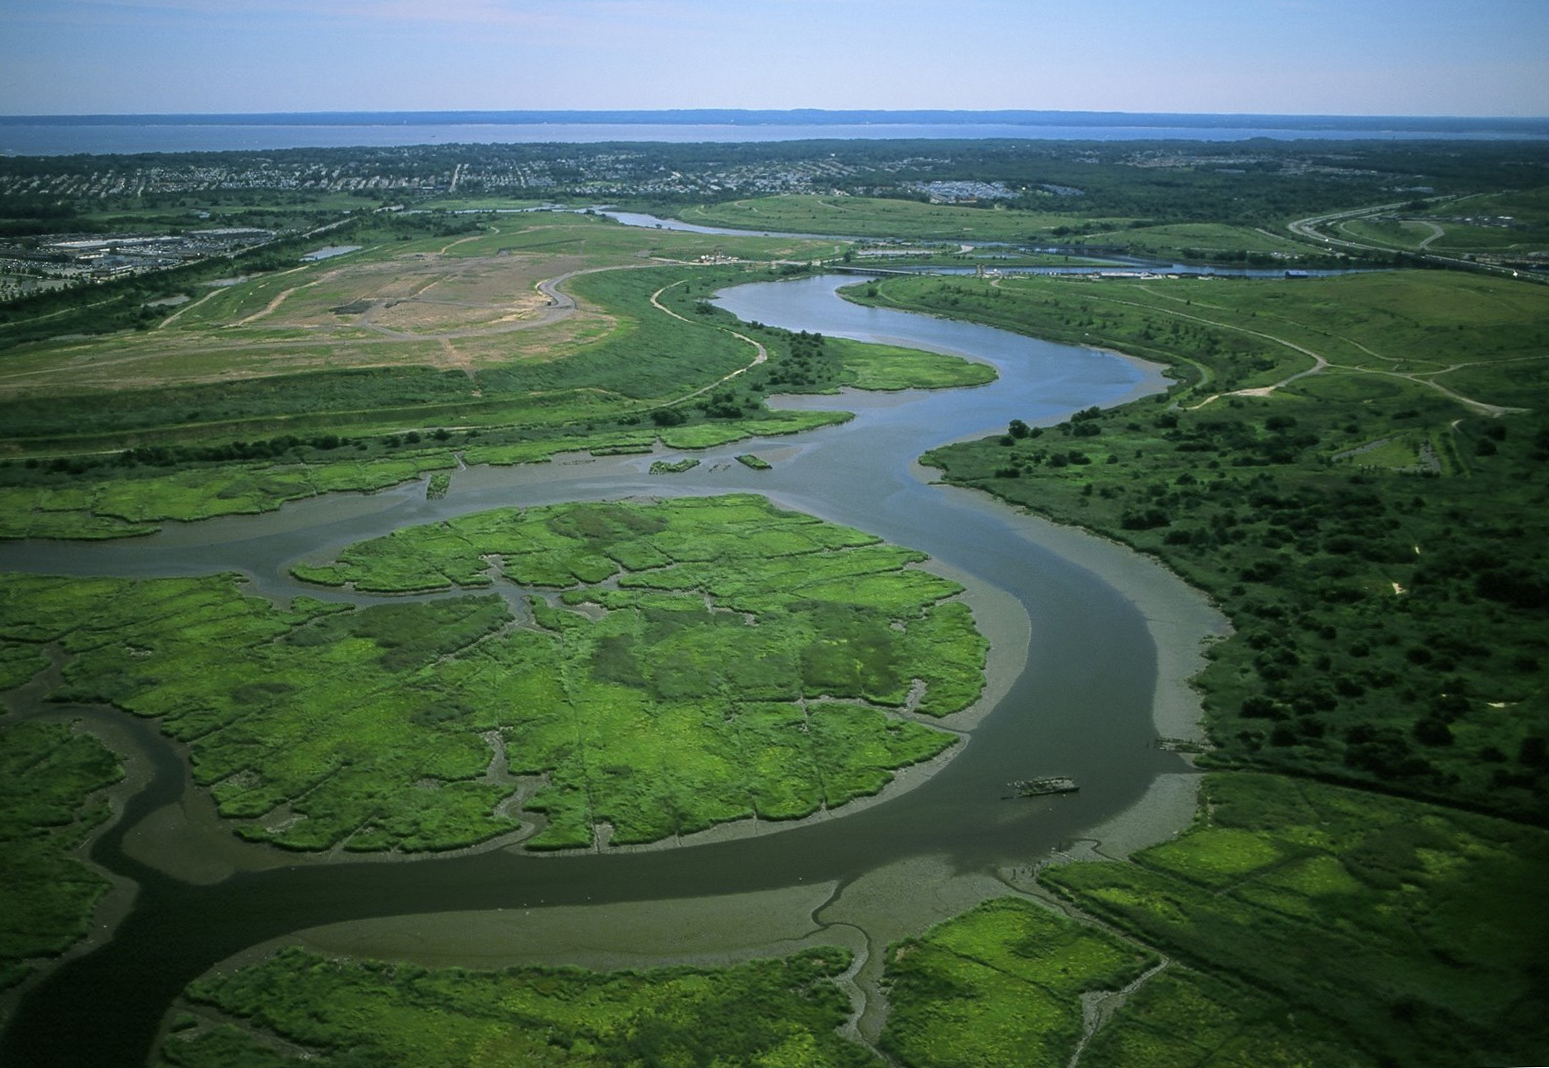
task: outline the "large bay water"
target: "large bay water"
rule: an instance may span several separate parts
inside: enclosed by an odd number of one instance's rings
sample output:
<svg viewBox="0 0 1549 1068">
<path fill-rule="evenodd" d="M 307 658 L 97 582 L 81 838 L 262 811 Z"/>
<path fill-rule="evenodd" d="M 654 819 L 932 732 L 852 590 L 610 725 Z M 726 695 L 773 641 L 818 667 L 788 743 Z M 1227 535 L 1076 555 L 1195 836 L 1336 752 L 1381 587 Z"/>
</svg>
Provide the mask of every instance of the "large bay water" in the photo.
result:
<svg viewBox="0 0 1549 1068">
<path fill-rule="evenodd" d="M 538 858 L 507 850 L 398 863 L 287 864 L 259 847 L 231 846 L 256 858 L 220 881 L 199 886 L 170 877 L 127 847 L 151 815 L 188 791 L 186 765 L 146 724 L 133 726 L 156 774 L 94 848 L 93 859 L 139 884 L 132 910 L 106 945 L 63 965 L 28 994 L 0 1045 L 0 1062 L 19 1065 L 139 1063 L 177 991 L 204 969 L 245 948 L 299 929 L 346 920 L 452 911 L 661 900 L 853 880 L 876 868 L 917 857 L 943 857 L 962 872 L 1028 862 L 1135 803 L 1157 775 L 1183 765 L 1151 744 L 1156 651 L 1140 611 L 1100 577 L 1045 547 L 1009 510 L 981 496 L 931 485 L 912 461 L 930 446 L 998 431 L 1012 418 L 1044 423 L 1091 404 L 1110 406 L 1163 387 L 1158 371 L 1108 353 L 1044 343 L 982 327 L 848 304 L 834 294 L 848 279 L 823 277 L 734 288 L 716 299 L 745 320 L 949 352 L 995 364 L 998 382 L 968 390 L 803 398 L 787 403 L 857 411 L 844 426 L 706 451 L 698 468 L 677 476 L 649 476 L 649 457 L 617 457 L 457 472 L 447 498 L 428 502 L 419 484 L 370 496 L 340 495 L 298 503 L 273 514 L 175 526 L 152 538 L 98 545 L 0 544 L 0 571 L 147 576 L 239 571 L 261 592 L 282 598 L 302 589 L 285 574 L 291 563 L 400 526 L 497 506 L 612 498 L 749 491 L 921 550 L 1010 594 L 1031 619 L 1030 651 L 1005 696 L 945 769 L 916 789 L 851 815 L 751 837 L 649 852 Z M 1073 775 L 1083 788 L 1074 796 L 1007 802 L 1007 782 L 1046 772 Z M 773 471 L 752 472 L 732 459 L 749 450 L 776 459 Z"/>
<path fill-rule="evenodd" d="M 978 122 L 733 123 L 597 121 L 505 122 L 456 121 L 430 122 L 364 114 L 355 122 L 310 121 L 304 114 L 260 122 L 238 122 L 222 116 L 145 117 L 113 116 L 63 118 L 0 116 L 0 155 L 124 154 L 158 152 L 261 151 L 297 148 L 374 147 L 469 144 L 650 142 L 657 143 L 738 143 L 818 140 L 979 139 L 1110 141 L 1147 140 L 1238 141 L 1255 138 L 1283 140 L 1428 139 L 1471 140 L 1542 139 L 1545 135 L 1542 120 L 1373 120 L 1356 124 L 1247 116 L 1207 123 L 1204 116 L 1177 116 L 1171 123 L 1102 121 L 1098 116 L 1087 124 Z"/>
</svg>

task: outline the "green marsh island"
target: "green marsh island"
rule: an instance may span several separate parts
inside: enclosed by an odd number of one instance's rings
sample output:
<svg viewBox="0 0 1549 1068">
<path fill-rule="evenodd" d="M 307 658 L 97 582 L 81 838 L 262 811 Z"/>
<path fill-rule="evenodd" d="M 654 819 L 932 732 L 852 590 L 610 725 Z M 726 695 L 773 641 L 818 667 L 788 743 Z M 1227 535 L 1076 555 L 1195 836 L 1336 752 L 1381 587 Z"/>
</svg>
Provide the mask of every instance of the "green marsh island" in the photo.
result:
<svg viewBox="0 0 1549 1068">
<path fill-rule="evenodd" d="M 920 722 L 967 708 L 981 688 L 984 647 L 957 585 L 917 567 L 924 557 L 856 531 L 772 508 L 760 497 L 723 497 L 644 505 L 625 502 L 482 513 L 348 547 L 335 564 L 295 568 L 309 582 L 384 593 L 490 586 L 491 561 L 505 579 L 531 590 L 519 612 L 495 594 L 354 608 L 299 597 L 286 609 L 245 593 L 233 578 L 91 581 L 18 577 L 0 598 L 7 632 L 61 648 L 69 659 L 55 700 L 109 704 L 158 721 L 166 733 L 186 743 L 194 775 L 244 838 L 301 850 L 446 850 L 521 832 L 529 849 L 591 846 L 602 826 L 615 844 L 647 844 L 734 820 L 799 818 L 881 790 L 894 768 L 932 758 L 957 740 Z"/>
<path fill-rule="evenodd" d="M 832 142 L 715 146 L 438 146 L 165 156 L 0 158 L 0 360 L 0 1060 L 15 1064 L 300 1065 L 1210 1066 L 1524 1064 L 1549 1058 L 1549 920 L 1539 901 L 1549 870 L 1549 285 L 1549 149 L 1542 141 L 1267 142 Z M 220 224 L 249 243 L 106 276 L 53 245 L 103 235 L 172 238 Z M 864 269 L 819 316 L 772 303 L 771 323 L 737 320 L 717 294 Z M 1101 602 L 1114 625 L 1073 651 L 1060 612 Z M 1007 781 L 1070 774 L 1079 794 L 1017 799 Z M 1087 696 L 1126 672 L 1147 695 L 1125 712 Z M 1040 705 L 1035 674 L 1076 680 Z M 593 206 L 602 199 L 651 221 L 627 226 Z M 896 472 L 916 458 L 945 491 Z M 507 196 L 519 170 L 546 200 Z M 968 340 L 980 325 L 1001 330 L 993 352 Z M 1206 634 L 1204 601 L 1230 623 Z"/>
</svg>

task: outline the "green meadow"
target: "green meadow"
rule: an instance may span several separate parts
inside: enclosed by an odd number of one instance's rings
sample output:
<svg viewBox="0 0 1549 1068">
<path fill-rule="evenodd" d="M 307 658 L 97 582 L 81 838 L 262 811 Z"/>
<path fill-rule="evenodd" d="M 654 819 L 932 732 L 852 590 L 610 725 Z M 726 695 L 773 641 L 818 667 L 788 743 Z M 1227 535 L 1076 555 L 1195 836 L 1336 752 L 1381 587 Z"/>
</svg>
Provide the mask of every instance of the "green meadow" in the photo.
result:
<svg viewBox="0 0 1549 1068">
<path fill-rule="evenodd" d="M 351 546 L 333 563 L 295 568 L 309 582 L 383 593 L 489 589 L 509 579 L 527 591 L 519 614 L 491 592 L 359 608 L 298 597 L 288 609 L 246 594 L 234 576 L 139 581 L 11 576 L 0 591 L 0 646 L 24 674 L 28 651 L 57 643 L 70 657 L 54 699 L 106 703 L 155 720 L 188 748 L 195 776 L 243 838 L 300 850 L 445 850 L 516 833 L 533 850 L 653 842 L 741 819 L 796 819 L 882 790 L 897 768 L 936 756 L 957 740 L 902 713 L 941 717 L 966 707 L 979 696 L 986 648 L 955 584 L 920 568 L 924 555 L 744 496 L 639 504 L 570 505 L 481 513 Z"/>
<path fill-rule="evenodd" d="M 304 440 L 287 435 L 267 443 L 239 443 L 246 453 L 278 452 L 280 461 L 223 462 L 206 456 L 233 452 L 224 447 L 169 450 L 162 447 L 125 451 L 116 461 L 74 472 L 67 462 L 12 471 L 13 485 L 0 485 L 0 539 L 41 538 L 99 540 L 152 534 L 168 521 L 189 522 L 221 516 L 256 514 L 277 510 L 285 503 L 334 492 L 373 493 L 429 476 L 426 493 L 434 500 L 446 494 L 459 454 L 467 464 L 511 465 L 546 462 L 559 453 L 579 451 L 598 456 L 651 452 L 658 442 L 670 449 L 702 450 L 755 437 L 793 434 L 846 422 L 850 413 L 757 410 L 739 419 L 685 419 L 685 423 L 647 429 L 634 417 L 615 424 L 614 429 L 528 428 L 398 434 L 343 442 L 324 434 Z M 685 457 L 683 471 L 700 461 Z"/>
<path fill-rule="evenodd" d="M 1377 216 L 1344 220 L 1338 224 L 1339 235 L 1363 242 L 1408 251 L 1418 251 L 1432 246 L 1441 238 L 1446 236 L 1447 228 L 1415 219 Z"/>
<path fill-rule="evenodd" d="M 1410 382 L 1469 395 L 1468 386 L 1487 381 L 1494 386 L 1481 402 L 1526 406 L 1541 393 L 1549 334 L 1549 291 L 1537 285 L 1459 273 L 1403 271 L 1301 279 L 1054 279 L 1041 277 L 889 279 L 872 298 L 864 286 L 845 290 L 850 299 L 981 321 L 1052 340 L 1109 348 L 1170 364 L 1183 383 L 1198 388 L 1187 406 L 1212 394 L 1272 385 L 1291 373 L 1314 367 L 1313 352 L 1330 363 L 1328 376 L 1353 389 L 1384 393 Z"/>
<path fill-rule="evenodd" d="M 1541 188 L 1504 193 L 1448 198 L 1404 207 L 1388 213 L 1345 220 L 1338 224 L 1336 235 L 1404 251 L 1425 251 L 1452 256 L 1500 256 L 1526 258 L 1549 251 L 1549 192 Z"/>
</svg>

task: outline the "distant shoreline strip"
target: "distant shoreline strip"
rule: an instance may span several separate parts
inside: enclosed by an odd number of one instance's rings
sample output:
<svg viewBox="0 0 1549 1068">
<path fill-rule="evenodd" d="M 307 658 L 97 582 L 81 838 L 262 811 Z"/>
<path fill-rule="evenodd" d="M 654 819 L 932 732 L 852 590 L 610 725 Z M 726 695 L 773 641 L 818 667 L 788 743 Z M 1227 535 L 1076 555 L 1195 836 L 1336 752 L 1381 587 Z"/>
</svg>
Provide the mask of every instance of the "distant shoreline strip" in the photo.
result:
<svg viewBox="0 0 1549 1068">
<path fill-rule="evenodd" d="M 862 125 L 1016 125 L 1038 126 L 1241 129 L 1245 128 L 1419 133 L 1432 132 L 1442 136 L 1464 133 L 1487 133 L 1539 136 L 1549 134 L 1549 117 L 1373 116 L 1206 114 L 1004 110 L 996 111 L 923 110 L 901 111 L 684 109 L 645 111 L 459 111 L 166 114 L 0 115 L 0 125 L 99 126 L 184 126 L 529 125 L 722 125 L 755 127 L 773 125 L 840 126 Z"/>
</svg>

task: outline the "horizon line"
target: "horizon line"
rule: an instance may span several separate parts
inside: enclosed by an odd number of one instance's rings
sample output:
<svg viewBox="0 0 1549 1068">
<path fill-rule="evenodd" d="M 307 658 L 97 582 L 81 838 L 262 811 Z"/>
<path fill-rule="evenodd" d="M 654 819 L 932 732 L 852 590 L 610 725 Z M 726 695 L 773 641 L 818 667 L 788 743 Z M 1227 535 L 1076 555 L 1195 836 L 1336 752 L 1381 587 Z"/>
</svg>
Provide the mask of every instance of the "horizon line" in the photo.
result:
<svg viewBox="0 0 1549 1068">
<path fill-rule="evenodd" d="M 1549 116 L 1211 112 L 1148 112 L 1053 109 L 877 108 L 743 108 L 683 107 L 675 108 L 371 109 L 339 109 L 300 111 L 111 113 L 95 112 L 0 114 L 0 123 L 83 123 L 89 120 L 107 124 L 231 120 L 254 124 L 282 124 L 280 120 L 306 119 L 317 125 L 370 116 L 395 118 L 406 123 L 456 125 L 540 125 L 555 119 L 578 124 L 706 124 L 707 119 L 720 118 L 732 125 L 777 125 L 776 119 L 797 117 L 837 124 L 868 121 L 892 125 L 910 124 L 921 120 L 996 121 L 1011 125 L 1061 124 L 1076 121 L 1098 125 L 1166 125 L 1183 119 L 1187 125 L 1216 122 L 1277 124 L 1290 123 L 1488 123 L 1514 126 L 1549 123 Z"/>
</svg>

